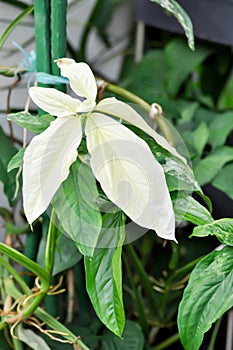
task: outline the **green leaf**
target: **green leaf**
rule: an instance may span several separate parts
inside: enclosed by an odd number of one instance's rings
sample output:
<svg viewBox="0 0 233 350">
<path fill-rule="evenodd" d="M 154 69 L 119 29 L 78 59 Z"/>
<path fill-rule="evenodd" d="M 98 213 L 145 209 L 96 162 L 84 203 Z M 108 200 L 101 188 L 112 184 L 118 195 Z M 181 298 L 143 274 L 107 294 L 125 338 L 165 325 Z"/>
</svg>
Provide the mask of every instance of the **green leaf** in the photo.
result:
<svg viewBox="0 0 233 350">
<path fill-rule="evenodd" d="M 213 222 L 213 219 L 209 211 L 197 201 L 192 197 L 188 195 L 185 193 L 178 193 L 178 197 L 173 199 L 173 200 L 175 215 L 177 221 L 188 221 L 196 225 L 202 225 L 207 224 Z"/>
<path fill-rule="evenodd" d="M 232 177 L 233 171 L 233 163 L 229 163 L 225 167 L 224 166 L 212 182 L 212 185 L 222 191 L 227 195 L 233 200 L 233 175 Z"/>
<path fill-rule="evenodd" d="M 20 324 L 17 328 L 17 335 L 19 339 L 20 340 L 29 346 L 29 348 L 36 350 L 41 349 L 46 350 L 50 350 L 51 348 L 46 344 L 45 340 L 33 332 L 32 330 L 23 328 L 22 324 Z"/>
<path fill-rule="evenodd" d="M 55 257 L 53 271 L 53 276 L 65 270 L 70 268 L 75 265 L 81 260 L 82 256 L 78 250 L 74 242 L 63 234 L 58 238 L 58 239 L 55 252 Z M 43 267 L 45 268 L 45 254 L 47 239 L 47 234 L 44 234 L 40 242 L 37 258 L 37 262 Z"/>
<path fill-rule="evenodd" d="M 117 336 L 121 336 L 124 327 L 125 321 L 124 309 L 122 297 L 122 280 L 121 259 L 122 247 L 125 237 L 125 219 L 121 211 L 115 214 L 105 214 L 103 218 L 103 228 L 98 243 L 98 247 L 110 247 L 108 248 L 96 248 L 93 259 L 89 259 L 85 256 L 86 284 L 87 291 L 97 315 L 104 324 L 108 328 Z"/>
<path fill-rule="evenodd" d="M 167 44 L 165 51 L 165 57 L 167 65 L 167 69 L 168 69 L 166 77 L 167 77 L 167 88 L 169 93 L 174 96 L 178 93 L 181 86 L 188 77 L 200 63 L 201 63 L 211 54 L 211 50 L 204 47 L 200 47 L 194 52 L 190 51 L 182 39 L 176 39 Z"/>
<path fill-rule="evenodd" d="M 219 241 L 224 244 L 228 245 L 233 246 L 233 219 L 231 218 L 226 218 L 218 220 L 217 220 L 203 226 L 201 226 L 195 227 L 191 236 L 204 237 L 211 235 L 212 236 L 216 236 Z"/>
<path fill-rule="evenodd" d="M 222 90 L 218 100 L 217 103 L 217 108 L 221 110 L 232 109 L 233 107 L 233 69 L 225 85 Z"/>
<path fill-rule="evenodd" d="M 127 320 L 125 326 L 122 336 L 122 340 L 121 338 L 115 336 L 111 333 L 109 331 L 105 332 L 101 339 L 102 345 L 101 350 L 142 350 L 144 345 L 144 337 L 140 326 L 135 322 Z"/>
<path fill-rule="evenodd" d="M 188 40 L 188 44 L 190 48 L 190 49 L 194 50 L 195 49 L 194 45 L 194 41 L 193 26 L 190 18 L 188 15 L 180 5 L 174 0 L 152 0 L 150 1 L 155 2 L 165 9 L 167 11 L 176 17 L 177 20 L 183 28 L 185 32 L 185 34 Z"/>
<path fill-rule="evenodd" d="M 222 168 L 225 164 L 233 160 L 233 148 L 228 146 L 224 146 L 216 149 L 208 156 L 204 159 L 200 160 L 194 168 L 194 173 L 198 182 L 201 186 L 205 184 L 210 183 Z"/>
<path fill-rule="evenodd" d="M 81 253 L 90 257 L 93 256 L 94 251 L 101 228 L 101 223 L 102 221 L 100 212 L 97 205 L 98 193 L 94 176 L 90 168 L 79 160 L 78 160 L 72 164 L 68 178 L 64 181 L 55 195 L 52 201 L 53 206 L 60 222 L 64 230 L 71 239 L 75 242 Z"/>
<path fill-rule="evenodd" d="M 8 172 L 10 172 L 12 170 L 23 166 L 23 160 L 25 149 L 26 148 L 23 148 L 19 150 L 18 153 L 15 154 L 11 159 L 8 164 L 7 171 Z"/>
<path fill-rule="evenodd" d="M 15 28 L 23 19 L 25 17 L 30 14 L 34 10 L 34 6 L 32 5 L 30 6 L 29 6 L 18 16 L 14 19 L 4 31 L 2 35 L 0 37 L 0 48 L 1 48 L 8 37 Z"/>
<path fill-rule="evenodd" d="M 55 118 L 48 114 L 46 114 L 39 116 L 34 116 L 32 115 L 28 112 L 20 112 L 16 113 L 8 114 L 7 119 L 16 123 L 20 126 L 29 130 L 36 133 L 41 133 L 46 129 L 47 129 L 50 124 Z"/>
<path fill-rule="evenodd" d="M 2 329 L 0 332 L 0 338 L 1 350 L 12 350 L 12 348 L 8 343 L 5 337 L 4 332 Z"/>
<path fill-rule="evenodd" d="M 232 288 L 233 272 L 233 262 L 232 257 L 233 251 L 233 247 L 226 247 L 219 251 L 214 251 L 198 263 L 192 272 L 187 286 L 185 289 L 183 297 L 179 307 L 178 318 L 178 325 L 182 344 L 186 350 L 198 350 L 203 340 L 204 334 L 210 329 L 212 324 L 217 320 L 228 310 L 233 306 Z"/>
<path fill-rule="evenodd" d="M 0 151 L 1 149 L 0 156 L 0 181 L 3 183 L 4 187 L 4 192 L 6 195 L 9 201 L 9 203 L 12 203 L 12 199 L 14 195 L 16 183 L 15 182 L 16 171 L 13 171 L 9 174 L 7 171 L 7 167 L 10 160 L 17 152 L 17 150 L 12 144 L 9 139 L 4 132 L 0 126 Z"/>
<path fill-rule="evenodd" d="M 220 116 L 215 117 L 209 127 L 210 133 L 209 141 L 213 148 L 215 148 L 219 146 L 222 146 L 226 141 L 227 137 L 233 128 L 233 112 L 231 111 L 225 113 L 218 115 Z"/>
<path fill-rule="evenodd" d="M 201 156 L 206 145 L 209 137 L 209 129 L 208 129 L 206 124 L 204 122 L 200 124 L 197 129 L 195 129 L 192 133 L 192 143 L 199 157 L 200 156 Z"/>
</svg>

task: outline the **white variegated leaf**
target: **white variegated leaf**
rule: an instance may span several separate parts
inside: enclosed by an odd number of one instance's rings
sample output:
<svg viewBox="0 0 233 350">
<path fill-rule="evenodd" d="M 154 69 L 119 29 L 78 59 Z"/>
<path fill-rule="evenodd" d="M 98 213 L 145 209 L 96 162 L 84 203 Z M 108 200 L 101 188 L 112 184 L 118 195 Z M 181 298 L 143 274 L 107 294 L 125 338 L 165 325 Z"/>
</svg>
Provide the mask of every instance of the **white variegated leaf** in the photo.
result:
<svg viewBox="0 0 233 350">
<path fill-rule="evenodd" d="M 113 116 L 121 119 L 139 128 L 145 132 L 149 135 L 161 146 L 167 150 L 172 154 L 179 158 L 184 162 L 187 163 L 184 157 L 181 156 L 167 141 L 167 140 L 150 127 L 145 121 L 135 110 L 125 103 L 114 98 L 107 98 L 99 102 L 96 107 L 96 111 L 100 111 L 100 112 L 109 114 Z"/>
<path fill-rule="evenodd" d="M 160 237 L 167 239 L 175 240 L 174 232 L 175 228 L 174 213 L 163 170 L 159 163 L 154 158 L 148 145 L 140 138 L 127 128 L 111 118 L 99 113 L 93 113 L 88 117 L 86 126 L 87 144 L 88 149 L 91 155 L 91 167 L 94 174 L 101 185 L 103 190 L 110 200 L 123 210 L 131 219 L 139 225 L 150 229 L 154 229 Z"/>
<path fill-rule="evenodd" d="M 35 350 L 51 350 L 51 349 L 47 344 L 44 339 L 32 331 L 33 330 L 23 328 L 21 322 L 17 328 L 17 335 L 20 341 L 21 341 L 28 345 L 29 348 Z"/>
<path fill-rule="evenodd" d="M 62 58 L 64 59 L 58 59 L 56 62 L 61 71 L 61 75 L 68 78 L 70 82 L 71 89 L 79 96 L 87 98 L 86 99 L 95 101 L 97 93 L 97 87 L 95 78 L 89 66 L 85 63 L 77 63 L 72 59 Z"/>
<path fill-rule="evenodd" d="M 23 171 L 23 188 L 24 208 L 27 219 L 30 224 L 40 216 L 47 208 L 57 190 L 61 184 L 67 177 L 69 173 L 69 167 L 74 162 L 77 157 L 77 149 L 81 141 L 82 135 L 81 122 L 81 118 L 77 116 L 68 116 L 70 117 L 58 118 L 52 122 L 48 128 L 44 132 L 39 135 L 35 136 L 25 151 Z"/>
<path fill-rule="evenodd" d="M 42 109 L 50 114 L 58 117 L 62 117 L 66 116 L 73 115 L 80 111 L 81 101 L 77 99 L 75 99 L 68 95 L 53 88 L 31 87 L 29 90 L 29 94 L 34 103 Z"/>
</svg>

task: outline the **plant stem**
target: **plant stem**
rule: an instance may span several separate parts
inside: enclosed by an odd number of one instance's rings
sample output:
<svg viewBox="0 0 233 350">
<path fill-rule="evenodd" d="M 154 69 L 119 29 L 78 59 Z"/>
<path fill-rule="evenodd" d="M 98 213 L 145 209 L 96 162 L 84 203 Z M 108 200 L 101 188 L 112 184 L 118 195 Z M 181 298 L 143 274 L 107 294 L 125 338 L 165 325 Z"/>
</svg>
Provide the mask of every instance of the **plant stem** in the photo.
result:
<svg viewBox="0 0 233 350">
<path fill-rule="evenodd" d="M 144 269 L 131 244 L 127 244 L 125 247 L 133 262 L 135 268 L 141 280 L 141 282 L 146 292 L 152 308 L 159 318 L 160 314 L 160 313 L 155 296 L 155 293 L 153 289 L 150 281 Z"/>
<path fill-rule="evenodd" d="M 210 342 L 208 348 L 208 350 L 214 350 L 215 348 L 215 343 L 218 332 L 221 324 L 222 318 L 220 318 L 215 324 L 211 337 Z"/>
<path fill-rule="evenodd" d="M 52 209 L 50 221 L 48 231 L 46 248 L 45 255 L 45 268 L 47 273 L 51 276 L 54 264 L 55 252 L 56 242 L 58 233 L 57 224 L 57 217 L 55 213 L 54 209 Z"/>
<path fill-rule="evenodd" d="M 158 345 L 153 348 L 153 350 L 161 350 L 165 349 L 171 345 L 179 340 L 180 338 L 178 333 L 175 334 L 168 338 L 164 341 Z"/>
<path fill-rule="evenodd" d="M 145 335 L 148 336 L 149 332 L 149 330 L 146 317 L 141 295 L 134 282 L 133 276 L 130 269 L 126 256 L 124 255 L 123 257 L 130 283 L 133 290 L 136 304 L 138 315 L 139 323 Z"/>
<path fill-rule="evenodd" d="M 8 246 L 3 243 L 0 243 L 0 252 L 4 253 L 6 255 L 11 259 L 22 265 L 31 271 L 37 276 L 38 275 L 41 281 L 41 283 L 48 283 L 49 279 L 49 275 L 47 273 L 40 265 L 29 259 L 15 249 Z"/>
<path fill-rule="evenodd" d="M 151 109 L 151 105 L 149 104 L 143 99 L 129 91 L 123 88 L 113 84 L 104 81 L 104 85 L 107 92 L 108 91 L 120 96 L 130 102 L 135 104 L 139 106 L 143 109 L 149 114 Z M 155 117 L 155 119 L 158 125 L 162 132 L 163 132 L 164 136 L 171 145 L 173 145 L 173 137 L 168 125 L 165 119 L 162 114 L 158 113 Z M 100 82 L 99 84 L 101 85 L 101 80 L 99 80 Z M 98 81 L 97 79 L 97 83 L 98 85 Z"/>
<path fill-rule="evenodd" d="M 72 344 L 78 343 L 77 344 L 84 350 L 90 350 L 80 339 L 67 328 L 57 320 L 41 308 L 39 307 L 35 310 L 34 314 L 40 319 L 49 327 L 63 334 L 61 335 Z M 23 294 L 16 288 L 14 283 L 12 279 L 8 278 L 4 280 L 4 283 L 7 293 L 11 296 L 16 300 L 22 298 Z M 26 289 L 22 291 L 28 295 L 28 290 L 26 287 Z M 19 278 L 21 278 L 20 275 Z"/>
</svg>

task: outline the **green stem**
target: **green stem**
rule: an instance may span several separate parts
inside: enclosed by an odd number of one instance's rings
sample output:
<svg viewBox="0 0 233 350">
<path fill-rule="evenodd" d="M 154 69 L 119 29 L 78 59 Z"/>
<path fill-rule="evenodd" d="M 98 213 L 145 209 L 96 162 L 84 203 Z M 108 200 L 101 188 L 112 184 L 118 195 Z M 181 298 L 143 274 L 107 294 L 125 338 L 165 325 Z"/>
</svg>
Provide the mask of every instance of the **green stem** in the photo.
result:
<svg viewBox="0 0 233 350">
<path fill-rule="evenodd" d="M 24 348 L 22 343 L 19 339 L 15 338 L 12 337 L 12 341 L 14 346 L 14 350 L 23 350 Z"/>
<path fill-rule="evenodd" d="M 38 307 L 34 312 L 36 316 L 44 322 L 48 327 L 64 334 L 62 336 L 72 344 L 78 343 L 77 344 L 84 350 L 90 350 L 78 337 L 62 324 L 45 311 L 42 308 Z M 4 282 L 6 290 L 8 293 L 10 295 L 16 300 L 22 297 L 23 295 L 15 286 L 14 281 L 10 278 L 4 280 Z M 28 295 L 28 291 L 26 287 L 26 289 L 22 291 Z"/>
<path fill-rule="evenodd" d="M 51 215 L 48 232 L 47 239 L 46 249 L 45 254 L 45 268 L 47 273 L 51 276 L 54 264 L 55 254 L 55 250 L 57 237 L 59 232 L 57 228 L 57 218 L 54 209 L 52 209 Z"/>
<path fill-rule="evenodd" d="M 9 263 L 4 257 L 0 255 L 0 265 L 2 265 L 9 273 L 15 280 L 24 292 L 25 293 L 28 295 L 31 294 L 31 291 L 27 284 L 24 281 L 20 276 L 18 273 Z"/>
<path fill-rule="evenodd" d="M 202 256 L 192 261 L 181 268 L 176 270 L 169 278 L 169 283 L 174 280 L 176 280 L 186 275 L 191 272 L 194 267 L 195 267 L 198 262 L 202 260 L 205 256 Z"/>
<path fill-rule="evenodd" d="M 137 288 L 134 281 L 132 273 L 127 260 L 126 256 L 124 254 L 123 259 L 124 257 L 124 262 L 127 272 L 131 286 L 133 290 L 136 304 L 138 314 L 139 322 L 140 326 L 141 326 L 143 331 L 146 336 L 148 336 L 149 332 L 149 330 L 145 313 L 145 309 L 143 304 L 141 294 L 139 290 Z"/>
<path fill-rule="evenodd" d="M 152 308 L 153 308 L 154 312 L 158 315 L 159 318 L 160 314 L 160 311 L 155 297 L 155 293 L 153 289 L 150 281 L 142 265 L 133 248 L 131 244 L 127 244 L 125 247 L 133 262 L 135 268 L 141 280 L 141 282 L 146 292 Z"/>
<path fill-rule="evenodd" d="M 7 256 L 26 268 L 31 271 L 37 276 L 39 276 L 41 283 L 47 283 L 50 279 L 48 274 L 47 273 L 40 265 L 29 259 L 21 253 L 16 250 L 15 249 L 8 246 L 3 243 L 0 243 L 0 252 L 4 253 Z"/>
<path fill-rule="evenodd" d="M 212 333 L 210 342 L 208 348 L 208 350 L 214 350 L 215 348 L 215 343 L 219 329 L 221 324 L 222 318 L 221 318 L 218 320 L 217 321 L 215 325 Z"/>
<path fill-rule="evenodd" d="M 67 0 L 51 0 L 51 48 L 52 70 L 52 75 L 60 75 L 60 71 L 57 65 L 54 61 L 59 58 L 62 58 L 66 56 L 66 16 Z M 58 90 L 65 92 L 66 88 L 65 85 L 59 84 L 55 86 Z"/>
<path fill-rule="evenodd" d="M 139 106 L 143 109 L 149 114 L 150 112 L 151 106 L 144 100 L 138 96 L 127 90 L 123 88 L 113 84 L 106 82 L 104 82 L 105 87 L 106 91 L 116 94 L 129 101 L 130 102 L 135 104 Z M 173 137 L 169 127 L 165 119 L 162 114 L 157 114 L 155 117 L 156 123 L 157 121 L 158 126 L 161 130 L 163 132 L 164 136 L 171 145 L 173 145 Z M 99 79 L 99 83 L 101 86 L 101 81 L 103 84 L 103 81 Z M 98 81 L 97 79 L 97 83 L 98 85 Z"/>
<path fill-rule="evenodd" d="M 177 342 L 180 338 L 178 333 L 177 333 L 173 335 L 153 348 L 153 350 L 161 350 L 165 349 L 171 345 Z"/>
<path fill-rule="evenodd" d="M 149 104 L 144 100 L 138 96 L 127 90 L 123 88 L 113 84 L 106 82 L 104 83 L 106 84 L 105 87 L 106 91 L 111 92 L 118 95 L 132 103 L 133 103 L 140 106 L 142 108 L 147 112 L 149 113 L 150 111 L 150 104 Z M 98 84 L 98 79 L 97 82 Z"/>
</svg>

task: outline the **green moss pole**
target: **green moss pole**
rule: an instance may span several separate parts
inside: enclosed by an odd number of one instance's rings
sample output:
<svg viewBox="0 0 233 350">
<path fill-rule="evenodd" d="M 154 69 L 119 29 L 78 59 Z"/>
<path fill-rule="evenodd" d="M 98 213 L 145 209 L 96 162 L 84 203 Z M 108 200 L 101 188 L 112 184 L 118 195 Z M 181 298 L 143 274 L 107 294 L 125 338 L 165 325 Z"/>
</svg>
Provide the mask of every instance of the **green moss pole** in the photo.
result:
<svg viewBox="0 0 233 350">
<path fill-rule="evenodd" d="M 66 56 L 66 16 L 67 0 L 51 0 L 51 55 L 52 75 L 60 75 L 60 71 L 57 65 L 54 61 L 55 60 Z M 65 92 L 66 86 L 61 84 L 54 86 L 59 90 Z"/>
</svg>

